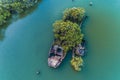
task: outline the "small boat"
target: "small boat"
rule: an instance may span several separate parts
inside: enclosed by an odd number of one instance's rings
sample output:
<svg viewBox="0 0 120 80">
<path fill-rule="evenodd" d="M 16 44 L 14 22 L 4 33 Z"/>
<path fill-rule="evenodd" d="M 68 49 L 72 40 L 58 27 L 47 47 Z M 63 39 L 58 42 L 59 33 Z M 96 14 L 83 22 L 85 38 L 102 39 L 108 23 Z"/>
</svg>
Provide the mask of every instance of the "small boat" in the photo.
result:
<svg viewBox="0 0 120 80">
<path fill-rule="evenodd" d="M 52 45 L 52 47 L 50 49 L 48 59 L 48 66 L 55 68 L 57 68 L 61 63 L 65 57 L 66 56 L 66 52 L 65 54 L 64 51 L 62 47 L 58 45 Z"/>
<path fill-rule="evenodd" d="M 73 48 L 73 56 L 72 54 L 73 57 L 78 56 L 84 56 L 85 54 L 85 40 L 82 40 L 82 43 Z"/>
</svg>

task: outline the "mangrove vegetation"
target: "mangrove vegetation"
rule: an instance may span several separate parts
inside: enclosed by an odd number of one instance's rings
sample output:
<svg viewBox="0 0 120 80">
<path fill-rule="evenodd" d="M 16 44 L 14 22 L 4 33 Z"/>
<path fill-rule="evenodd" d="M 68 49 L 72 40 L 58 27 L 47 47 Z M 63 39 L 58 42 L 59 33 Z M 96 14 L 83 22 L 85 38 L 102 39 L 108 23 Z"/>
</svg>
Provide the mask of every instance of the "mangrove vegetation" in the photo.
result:
<svg viewBox="0 0 120 80">
<path fill-rule="evenodd" d="M 81 8 L 77 7 L 79 8 L 74 7 L 72 8 L 68 8 L 64 11 L 63 20 L 66 21 L 68 20 L 74 23 L 80 24 L 81 23 L 84 16 L 85 16 L 85 12 L 84 8 Z"/>
<path fill-rule="evenodd" d="M 81 34 L 81 27 L 82 19 L 83 19 L 85 15 L 85 11 L 84 8 L 80 8 L 72 7 L 74 8 L 69 8 L 64 11 L 62 20 L 59 20 L 54 23 L 53 26 L 54 29 L 53 29 L 55 41 L 54 40 L 54 44 L 61 45 L 64 50 L 65 54 L 66 53 L 70 50 L 71 50 L 78 45 L 81 44 L 84 36 L 82 32 Z M 83 65 L 83 61 L 81 56 L 76 56 L 72 57 L 72 58 L 70 62 L 72 66 L 74 69 L 74 70 L 79 71 L 82 69 L 79 67 Z"/>
<path fill-rule="evenodd" d="M 80 57 L 73 57 L 71 61 L 70 62 L 73 68 L 77 71 L 81 71 L 81 66 L 83 66 L 83 59 Z"/>
<path fill-rule="evenodd" d="M 54 36 L 57 42 L 58 41 L 57 45 L 58 44 L 59 44 L 63 47 L 65 52 L 68 52 L 66 51 L 70 50 L 78 44 L 81 43 L 83 36 L 83 34 L 82 34 L 78 24 L 74 23 L 70 22 L 72 21 L 67 21 L 59 20 L 61 21 L 57 21 L 53 24 L 54 28 L 54 31 L 53 29 L 54 33 Z"/>
<path fill-rule="evenodd" d="M 15 14 L 20 14 L 24 12 L 35 5 L 36 4 L 41 0 L 0 0 L 0 26 L 5 24 L 5 22 L 6 24 L 8 20 Z"/>
</svg>

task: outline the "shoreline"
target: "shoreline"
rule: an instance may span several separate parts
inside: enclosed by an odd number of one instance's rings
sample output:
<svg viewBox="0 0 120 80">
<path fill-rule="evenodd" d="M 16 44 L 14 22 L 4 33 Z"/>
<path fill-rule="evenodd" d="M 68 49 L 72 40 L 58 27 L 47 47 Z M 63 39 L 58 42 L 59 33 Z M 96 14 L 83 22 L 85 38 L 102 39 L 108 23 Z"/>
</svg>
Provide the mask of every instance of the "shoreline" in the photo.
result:
<svg viewBox="0 0 120 80">
<path fill-rule="evenodd" d="M 38 5 L 41 0 L 37 0 L 37 2 L 33 1 L 34 2 L 25 2 L 23 1 L 19 2 L 21 1 L 16 2 L 12 2 L 8 3 L 10 2 L 6 3 L 7 2 L 3 3 L 4 2 L 0 3 L 1 16 L 0 14 L 0 18 L 1 17 L 0 21 L 0 25 L 1 27 L 8 23 L 12 18 L 13 20 L 13 15 L 20 15 L 25 12 L 29 10 L 26 9 L 29 9 L 35 6 L 36 5 Z M 29 3 L 29 4 L 28 5 L 28 3 Z"/>
</svg>

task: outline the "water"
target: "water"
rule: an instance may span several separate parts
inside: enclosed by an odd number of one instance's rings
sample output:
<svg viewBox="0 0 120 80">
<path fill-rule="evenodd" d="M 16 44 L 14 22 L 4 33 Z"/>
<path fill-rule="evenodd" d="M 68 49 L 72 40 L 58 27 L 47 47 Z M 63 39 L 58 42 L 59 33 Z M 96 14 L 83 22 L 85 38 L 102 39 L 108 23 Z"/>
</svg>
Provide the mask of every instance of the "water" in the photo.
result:
<svg viewBox="0 0 120 80">
<path fill-rule="evenodd" d="M 0 45 L 0 80 L 120 80 L 120 58 L 119 60 L 120 53 L 119 49 L 120 43 L 120 39 L 119 35 L 120 33 L 119 28 L 120 22 L 120 13 L 119 9 L 120 5 L 120 1 L 118 0 L 92 0 L 94 6 L 89 6 L 89 3 L 91 0 L 74 0 L 74 3 L 70 0 L 43 0 L 35 10 L 27 16 L 14 22 L 4 29 L 0 31 L 0 40 L 1 38 Z M 74 6 L 85 7 L 88 16 L 89 16 L 88 20 L 85 22 L 83 30 L 84 33 L 88 42 L 87 47 L 88 47 L 88 51 L 87 55 L 84 59 L 85 64 L 81 72 L 76 72 L 71 68 L 70 63 L 71 55 L 68 55 L 62 64 L 58 69 L 52 69 L 47 66 L 47 57 L 49 49 L 53 39 L 52 27 L 52 23 L 56 20 L 61 19 L 63 10 L 68 7 L 72 7 Z M 40 75 L 36 75 L 36 71 L 40 70 Z"/>
</svg>

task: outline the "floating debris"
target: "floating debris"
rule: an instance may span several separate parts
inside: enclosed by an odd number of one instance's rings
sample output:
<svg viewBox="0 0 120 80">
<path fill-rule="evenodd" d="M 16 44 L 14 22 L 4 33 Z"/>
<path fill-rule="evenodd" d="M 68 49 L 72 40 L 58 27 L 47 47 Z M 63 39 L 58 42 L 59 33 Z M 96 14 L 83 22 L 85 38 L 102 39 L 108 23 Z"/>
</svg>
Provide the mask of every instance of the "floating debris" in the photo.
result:
<svg viewBox="0 0 120 80">
<path fill-rule="evenodd" d="M 93 2 L 90 2 L 89 5 L 92 6 L 93 4 Z"/>
<path fill-rule="evenodd" d="M 37 71 L 36 74 L 39 75 L 40 73 L 40 71 Z"/>
</svg>

